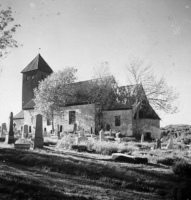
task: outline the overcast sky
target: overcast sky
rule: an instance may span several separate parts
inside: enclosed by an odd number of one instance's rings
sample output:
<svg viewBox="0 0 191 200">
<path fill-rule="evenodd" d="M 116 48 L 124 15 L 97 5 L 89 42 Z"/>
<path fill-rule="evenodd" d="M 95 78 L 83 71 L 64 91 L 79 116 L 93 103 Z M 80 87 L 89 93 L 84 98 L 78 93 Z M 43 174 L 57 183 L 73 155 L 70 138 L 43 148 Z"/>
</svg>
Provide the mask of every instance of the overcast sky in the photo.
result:
<svg viewBox="0 0 191 200">
<path fill-rule="evenodd" d="M 179 113 L 170 115 L 159 113 L 162 119 L 161 124 L 163 126 L 170 124 L 191 124 L 191 16 L 191 0 L 5 0 L 0 0 L 1 8 L 12 7 L 15 22 L 21 25 L 15 36 L 21 45 L 18 49 L 11 50 L 10 54 L 4 59 L 0 59 L 0 67 L 2 71 L 0 75 L 0 123 L 8 121 L 9 114 L 12 110 L 15 116 L 21 109 L 22 80 L 22 76 L 21 72 L 39 52 L 54 71 L 61 69 L 67 66 L 73 66 L 77 68 L 79 80 L 86 80 L 92 77 L 92 68 L 102 62 L 108 62 L 112 72 L 121 85 L 127 84 L 124 68 L 128 65 L 130 57 L 137 57 L 144 60 L 145 65 L 152 63 L 152 68 L 158 77 L 164 76 L 170 86 L 175 87 L 180 94 Z"/>
</svg>

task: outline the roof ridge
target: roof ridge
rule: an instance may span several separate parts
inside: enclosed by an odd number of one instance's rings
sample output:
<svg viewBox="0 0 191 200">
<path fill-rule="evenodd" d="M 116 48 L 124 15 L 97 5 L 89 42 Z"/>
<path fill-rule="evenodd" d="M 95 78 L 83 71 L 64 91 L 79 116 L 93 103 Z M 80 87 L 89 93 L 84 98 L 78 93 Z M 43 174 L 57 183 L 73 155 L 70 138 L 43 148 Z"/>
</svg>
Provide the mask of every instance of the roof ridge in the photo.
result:
<svg viewBox="0 0 191 200">
<path fill-rule="evenodd" d="M 54 71 L 51 68 L 39 53 L 25 68 L 21 71 L 21 73 L 25 73 L 31 71 L 38 70 L 49 73 L 51 73 Z"/>
</svg>

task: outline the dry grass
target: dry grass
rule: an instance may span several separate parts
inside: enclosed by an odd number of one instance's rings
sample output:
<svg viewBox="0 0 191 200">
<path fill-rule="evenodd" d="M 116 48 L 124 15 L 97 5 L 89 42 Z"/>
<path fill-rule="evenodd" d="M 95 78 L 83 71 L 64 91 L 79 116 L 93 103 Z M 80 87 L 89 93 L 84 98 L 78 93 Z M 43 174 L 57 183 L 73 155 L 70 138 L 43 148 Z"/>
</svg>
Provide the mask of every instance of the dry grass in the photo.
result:
<svg viewBox="0 0 191 200">
<path fill-rule="evenodd" d="M 14 167 L 13 173 L 9 170 L 4 174 L 8 173 L 9 175 L 2 178 L 1 186 L 8 189 L 4 193 L 6 198 L 8 197 L 8 193 L 11 189 L 9 185 L 13 184 L 14 188 L 10 194 L 16 199 L 28 199 L 31 194 L 32 199 L 38 199 L 38 194 L 40 199 L 75 199 L 78 194 L 79 198 L 76 199 L 89 199 L 87 198 L 97 199 L 98 192 L 105 195 L 109 199 L 115 198 L 118 199 L 170 199 L 174 185 L 176 185 L 178 181 L 172 173 L 170 169 L 152 165 L 144 165 L 138 164 L 138 165 L 122 163 L 116 163 L 109 160 L 97 158 L 93 155 L 78 153 L 63 153 L 59 154 L 53 151 L 49 150 L 21 151 L 13 149 L 0 149 L 0 159 L 4 165 L 7 164 Z M 20 172 L 21 171 L 26 174 L 26 176 L 18 177 L 17 175 L 18 167 Z M 67 175 L 69 183 L 63 185 L 58 182 L 63 182 L 66 178 Z M 41 174 L 40 179 L 36 179 L 36 170 Z M 78 179 L 78 181 L 74 183 L 74 177 Z M 106 194 L 106 189 L 112 190 Z M 87 185 L 83 187 L 81 186 L 87 182 Z M 5 186 L 3 183 L 4 178 L 6 182 Z M 9 168 L 5 168 L 1 170 L 5 171 Z M 58 178 L 53 179 L 53 175 Z M 19 190 L 20 194 L 15 193 Z M 72 188 L 68 186 L 72 184 Z M 120 190 L 120 194 L 116 193 Z M 49 192 L 45 193 L 47 189 Z M 95 190 L 99 187 L 98 191 Z"/>
</svg>

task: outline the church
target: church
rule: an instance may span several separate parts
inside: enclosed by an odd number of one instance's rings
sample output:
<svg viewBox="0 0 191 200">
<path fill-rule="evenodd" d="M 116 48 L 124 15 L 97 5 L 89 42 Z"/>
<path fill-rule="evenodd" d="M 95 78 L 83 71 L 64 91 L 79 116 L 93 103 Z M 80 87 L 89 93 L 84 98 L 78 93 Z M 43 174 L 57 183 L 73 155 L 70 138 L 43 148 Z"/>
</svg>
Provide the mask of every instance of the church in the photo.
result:
<svg viewBox="0 0 191 200">
<path fill-rule="evenodd" d="M 139 136 L 143 134 L 147 137 L 156 138 L 160 138 L 160 118 L 148 102 L 148 106 L 151 112 L 145 113 L 141 110 L 136 108 L 135 101 L 129 101 L 130 103 L 124 105 L 120 104 L 117 105 L 111 109 L 105 110 L 103 114 L 103 120 L 102 122 L 104 130 L 108 131 L 112 129 L 112 132 L 120 132 L 127 136 Z M 36 114 L 34 108 L 35 104 L 33 100 L 34 98 L 34 89 L 38 87 L 38 83 L 54 72 L 39 53 L 22 71 L 22 109 L 19 113 L 14 116 L 14 122 L 16 129 L 21 132 L 34 133 L 35 129 L 36 119 Z M 74 103 L 69 105 L 64 108 L 64 117 L 55 119 L 54 126 L 58 132 L 72 132 L 74 129 L 74 125 L 79 130 L 83 129 L 86 133 L 94 133 L 97 127 L 95 120 L 95 104 L 93 103 L 80 102 L 76 103 Z M 52 131 L 52 126 L 50 120 L 43 119 L 43 131 L 51 133 Z M 126 90 L 132 91 L 137 88 L 134 86 L 124 86 L 119 88 L 121 91 L 125 89 Z M 90 81 L 81 81 L 74 84 L 80 84 L 85 86 Z M 128 95 L 127 98 L 132 98 Z"/>
</svg>

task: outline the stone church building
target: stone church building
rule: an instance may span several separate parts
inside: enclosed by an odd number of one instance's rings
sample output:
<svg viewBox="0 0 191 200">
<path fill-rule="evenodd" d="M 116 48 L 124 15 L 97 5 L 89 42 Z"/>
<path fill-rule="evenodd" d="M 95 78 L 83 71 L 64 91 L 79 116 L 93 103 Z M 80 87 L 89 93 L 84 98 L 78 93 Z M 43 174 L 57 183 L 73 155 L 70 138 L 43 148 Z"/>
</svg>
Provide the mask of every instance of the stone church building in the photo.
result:
<svg viewBox="0 0 191 200">
<path fill-rule="evenodd" d="M 125 104 L 116 104 L 116 106 L 111 109 L 109 109 L 103 113 L 102 125 L 106 131 L 112 130 L 112 132 L 120 132 L 128 136 L 140 136 L 141 134 L 145 134 L 145 136 L 149 136 L 153 138 L 160 138 L 160 119 L 156 112 L 153 109 L 147 101 L 147 107 L 149 108 L 150 112 L 147 113 L 140 109 L 138 109 L 134 99 L 133 102 L 130 94 L 127 98 L 132 100 Z M 34 97 L 34 88 L 38 87 L 38 83 L 45 78 L 50 75 L 53 71 L 39 53 L 21 72 L 23 76 L 22 81 L 22 110 L 18 114 L 14 116 L 14 121 L 17 130 L 26 131 L 30 133 L 34 133 L 35 128 L 35 124 L 36 114 L 34 108 L 35 105 L 33 101 Z M 60 132 L 64 131 L 68 132 L 72 132 L 75 125 L 79 129 L 83 129 L 85 132 L 90 133 L 94 132 L 97 128 L 95 122 L 95 107 L 94 103 L 79 102 L 71 104 L 64 108 L 64 116 L 61 118 L 57 118 L 55 121 L 54 127 Z M 43 119 L 43 129 L 47 132 L 51 132 L 52 127 L 50 121 Z M 132 86 L 128 86 L 120 87 L 119 90 L 129 90 L 131 95 L 132 91 L 136 89 L 136 85 Z M 74 84 L 81 84 L 83 88 L 89 81 L 83 81 Z"/>
</svg>

